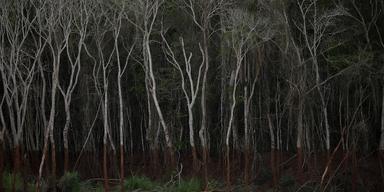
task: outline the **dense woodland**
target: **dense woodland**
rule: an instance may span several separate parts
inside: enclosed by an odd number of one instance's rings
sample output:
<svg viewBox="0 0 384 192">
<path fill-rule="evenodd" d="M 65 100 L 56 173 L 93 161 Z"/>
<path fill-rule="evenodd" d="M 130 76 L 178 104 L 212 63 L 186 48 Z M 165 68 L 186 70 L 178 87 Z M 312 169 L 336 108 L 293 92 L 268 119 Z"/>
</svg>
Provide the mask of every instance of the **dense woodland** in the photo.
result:
<svg viewBox="0 0 384 192">
<path fill-rule="evenodd" d="M 42 180 L 49 177 L 55 181 L 68 171 L 78 171 L 83 178 L 92 177 L 103 178 L 105 192 L 115 185 L 123 185 L 124 178 L 138 170 L 147 175 L 170 174 L 174 176 L 191 175 L 200 178 L 206 188 L 210 179 L 215 178 L 223 182 L 227 191 L 239 183 L 252 187 L 264 166 L 272 173 L 270 186 L 277 186 L 288 165 L 297 183 L 316 182 L 325 191 L 330 189 L 336 175 L 341 172 L 350 173 L 348 191 L 358 191 L 359 185 L 365 185 L 366 189 L 380 191 L 384 178 L 384 82 L 384 1 L 380 0 L 0 0 L 0 107 L 0 173 L 7 169 L 14 174 L 33 175 L 37 191 L 41 191 Z M 372 188 L 363 180 L 366 176 L 376 181 Z M 374 172 L 369 177 L 364 175 L 370 167 Z M 219 176 L 212 174 L 214 169 L 219 171 Z M 121 180 L 112 185 L 110 179 Z"/>
</svg>

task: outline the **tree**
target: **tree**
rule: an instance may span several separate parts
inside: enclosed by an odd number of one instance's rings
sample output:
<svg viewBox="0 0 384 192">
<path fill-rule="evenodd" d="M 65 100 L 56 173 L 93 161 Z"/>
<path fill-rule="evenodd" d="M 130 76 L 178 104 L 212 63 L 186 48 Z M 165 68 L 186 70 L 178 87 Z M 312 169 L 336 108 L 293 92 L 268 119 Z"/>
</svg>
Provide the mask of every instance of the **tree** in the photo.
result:
<svg viewBox="0 0 384 192">
<path fill-rule="evenodd" d="M 169 164 L 173 167 L 175 162 L 174 157 L 172 138 L 167 124 L 163 115 L 163 112 L 158 100 L 157 91 L 157 86 L 156 79 L 154 71 L 154 67 L 151 48 L 151 36 L 155 29 L 155 23 L 158 17 L 159 11 L 164 2 L 163 0 L 147 0 L 138 2 L 136 1 L 131 4 L 131 9 L 139 16 L 138 21 L 134 22 L 130 20 L 139 30 L 142 40 L 142 55 L 144 68 L 146 87 L 149 94 L 156 110 L 159 120 L 164 132 L 166 147 L 167 145 L 167 153 Z M 150 107 L 150 103 L 148 100 L 148 110 Z M 151 118 L 149 114 L 149 118 Z"/>
<path fill-rule="evenodd" d="M 34 7 L 27 1 L 11 1 L 9 2 L 4 2 L 0 12 L 1 26 L 3 29 L 1 34 L 1 56 L 0 71 L 2 79 L 3 95 L 1 103 L 5 102 L 7 107 L 8 119 L 5 121 L 3 111 L 1 114 L 3 129 L 8 126 L 6 124 L 10 125 L 12 140 L 14 163 L 14 173 L 12 185 L 13 190 L 15 190 L 15 184 L 16 174 L 19 174 L 21 166 L 21 152 L 23 132 L 25 126 L 26 116 L 29 106 L 29 96 L 31 89 L 31 85 L 34 79 L 37 63 L 46 44 L 42 43 L 32 44 L 27 37 L 32 34 L 37 18 L 39 11 L 38 7 Z M 36 15 L 26 14 L 30 11 L 37 12 Z M 5 131 L 3 130 L 1 136 L 3 137 Z"/>
<path fill-rule="evenodd" d="M 233 126 L 235 108 L 237 103 L 237 89 L 239 85 L 240 79 L 239 77 L 241 69 L 244 63 L 244 59 L 249 51 L 253 46 L 258 44 L 269 39 L 272 33 L 269 31 L 264 34 L 261 33 L 262 30 L 269 30 L 266 28 L 267 24 L 267 20 L 256 19 L 251 15 L 244 10 L 240 8 L 236 8 L 228 11 L 228 17 L 226 23 L 227 30 L 225 29 L 229 35 L 229 44 L 234 52 L 235 60 L 235 64 L 232 70 L 230 83 L 231 89 L 231 101 L 229 121 L 226 133 L 226 138 L 225 142 L 226 148 L 226 174 L 226 180 L 229 190 L 230 184 L 230 160 L 229 156 L 230 152 L 230 137 Z M 245 133 L 249 132 L 248 131 L 247 126 L 245 126 Z"/>
<path fill-rule="evenodd" d="M 69 156 L 68 143 L 68 134 L 71 124 L 71 105 L 73 93 L 78 83 L 80 73 L 81 65 L 81 55 L 84 42 L 87 35 L 87 29 L 90 17 L 89 13 L 85 10 L 88 9 L 86 2 L 83 1 L 78 4 L 76 2 L 67 9 L 71 10 L 69 11 L 70 17 L 77 18 L 79 19 L 71 21 L 74 29 L 69 32 L 68 36 L 65 40 L 67 45 L 66 52 L 66 56 L 68 59 L 69 68 L 70 70 L 69 77 L 66 82 L 58 82 L 58 88 L 63 96 L 64 102 L 64 106 L 66 117 L 65 124 L 63 130 L 64 156 L 64 172 L 68 171 Z M 78 35 L 77 44 L 72 43 L 71 42 L 71 36 L 76 36 L 74 35 Z M 71 53 L 72 49 L 77 50 L 77 52 Z M 80 11 L 74 8 L 80 7 Z M 72 48 L 71 44 L 75 44 Z"/>
<path fill-rule="evenodd" d="M 198 168 L 198 162 L 196 148 L 194 138 L 194 122 L 193 111 L 196 101 L 200 87 L 201 76 L 202 72 L 202 68 L 204 65 L 204 52 L 202 48 L 199 43 L 200 52 L 202 56 L 202 61 L 198 67 L 197 76 L 195 80 L 194 79 L 192 71 L 193 67 L 191 64 L 191 60 L 193 55 L 191 52 L 187 55 L 184 43 L 184 39 L 180 36 L 180 41 L 183 59 L 185 69 L 182 69 L 182 64 L 178 60 L 178 58 L 166 39 L 162 32 L 162 37 L 165 44 L 165 51 L 168 57 L 167 58 L 168 62 L 172 64 L 179 72 L 181 79 L 182 90 L 187 103 L 188 113 L 189 138 L 189 140 L 192 150 L 193 164 L 193 168 L 196 172 Z M 186 72 L 187 77 L 183 76 Z M 188 89 L 187 85 L 189 87 L 189 91 Z"/>
</svg>

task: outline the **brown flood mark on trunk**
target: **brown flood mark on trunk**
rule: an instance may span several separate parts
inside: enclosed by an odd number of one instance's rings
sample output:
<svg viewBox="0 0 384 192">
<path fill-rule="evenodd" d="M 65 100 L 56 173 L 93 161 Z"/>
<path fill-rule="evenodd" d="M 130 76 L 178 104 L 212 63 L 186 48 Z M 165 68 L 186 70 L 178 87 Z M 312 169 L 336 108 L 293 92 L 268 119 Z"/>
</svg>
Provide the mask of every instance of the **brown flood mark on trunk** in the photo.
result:
<svg viewBox="0 0 384 192">
<path fill-rule="evenodd" d="M 304 183 L 304 179 L 303 162 L 303 149 L 301 148 L 297 148 L 297 180 L 299 184 L 303 184 Z"/>
<path fill-rule="evenodd" d="M 230 151 L 229 146 L 226 146 L 226 151 L 225 164 L 224 162 L 226 173 L 226 190 L 227 192 L 231 191 L 231 175 L 230 170 L 231 172 L 230 161 Z"/>
<path fill-rule="evenodd" d="M 203 170 L 204 186 L 204 190 L 207 191 L 208 189 L 208 152 L 206 147 L 202 147 L 203 159 Z"/>
<path fill-rule="evenodd" d="M 378 153 L 378 161 L 379 159 L 378 163 L 380 168 L 381 182 L 380 188 L 384 188 L 384 150 L 380 149 Z"/>
<path fill-rule="evenodd" d="M 20 145 L 17 144 L 14 149 L 14 170 L 12 182 L 12 191 L 15 192 L 16 190 L 16 179 L 17 173 L 18 175 L 20 173 L 21 163 Z"/>
<path fill-rule="evenodd" d="M 151 174 L 155 176 L 155 179 L 159 174 L 159 152 L 157 148 L 152 148 L 150 151 L 151 155 L 150 153 L 151 158 L 150 156 L 151 162 L 151 167 L 150 165 L 151 169 Z"/>
<path fill-rule="evenodd" d="M 51 143 L 51 158 L 52 174 L 51 172 L 52 176 L 53 184 L 57 183 L 56 182 L 56 175 L 57 177 L 56 170 L 56 152 L 55 143 Z M 57 188 L 53 187 L 53 191 L 56 191 L 56 189 Z"/>
<path fill-rule="evenodd" d="M 244 184 L 245 184 L 247 189 L 245 190 L 250 191 L 250 188 L 249 183 L 250 185 L 249 173 L 250 165 L 249 167 L 250 155 L 250 148 L 249 146 L 245 146 L 244 157 Z"/>
<path fill-rule="evenodd" d="M 358 172 L 356 150 L 353 150 L 351 156 L 352 156 L 351 159 L 351 174 L 352 172 L 351 178 L 352 176 L 351 180 L 352 186 L 351 185 L 351 190 L 352 192 L 356 192 L 357 190 L 358 174 L 359 174 Z"/>
<path fill-rule="evenodd" d="M 169 170 L 173 170 L 174 169 L 176 165 L 174 156 L 174 152 L 172 147 L 167 147 L 167 161 L 169 168 Z"/>
<path fill-rule="evenodd" d="M 69 169 L 69 152 L 68 148 L 64 148 L 64 173 L 67 173 Z"/>
<path fill-rule="evenodd" d="M 3 188 L 3 180 L 2 175 L 3 177 L 4 161 L 4 156 L 5 154 L 3 148 L 3 142 L 4 141 L 0 140 L 0 191 L 1 191 L 5 190 Z"/>
<path fill-rule="evenodd" d="M 198 173 L 199 169 L 199 161 L 198 161 L 196 148 L 195 146 L 191 148 L 191 151 L 193 160 L 192 165 L 193 163 L 193 174 L 196 175 Z"/>
<path fill-rule="evenodd" d="M 48 144 L 47 141 L 44 145 L 42 156 L 42 162 L 45 162 L 46 158 L 47 160 L 48 148 Z M 40 186 L 41 178 L 40 169 L 39 171 L 39 175 L 36 181 L 36 192 L 40 192 Z M 47 167 L 46 165 L 45 167 Z M 44 167 L 44 164 L 43 165 Z"/>
<path fill-rule="evenodd" d="M 276 149 L 272 149 L 271 154 L 271 163 L 272 177 L 273 187 L 277 187 L 278 186 L 279 176 L 279 153 Z"/>
<path fill-rule="evenodd" d="M 120 145 L 120 188 L 121 192 L 124 192 L 124 146 L 122 145 Z"/>
<path fill-rule="evenodd" d="M 108 144 L 104 143 L 103 148 L 103 172 L 104 186 L 104 190 L 105 192 L 109 192 L 109 181 L 108 177 L 107 160 L 107 145 Z"/>
</svg>

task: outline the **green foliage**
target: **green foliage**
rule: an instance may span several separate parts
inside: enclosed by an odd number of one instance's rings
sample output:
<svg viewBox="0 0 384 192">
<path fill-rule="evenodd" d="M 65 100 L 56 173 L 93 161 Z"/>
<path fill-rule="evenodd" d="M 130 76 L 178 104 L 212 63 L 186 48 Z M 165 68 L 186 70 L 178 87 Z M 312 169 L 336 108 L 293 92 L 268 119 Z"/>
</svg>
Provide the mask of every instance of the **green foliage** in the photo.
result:
<svg viewBox="0 0 384 192">
<path fill-rule="evenodd" d="M 30 192 L 34 192 L 36 189 L 36 184 L 32 182 L 30 183 L 28 183 L 27 186 L 27 191 Z"/>
<path fill-rule="evenodd" d="M 213 191 L 218 189 L 222 187 L 223 187 L 221 183 L 220 185 L 220 182 L 216 180 L 209 180 L 208 183 L 208 189 L 209 191 Z"/>
<path fill-rule="evenodd" d="M 100 183 L 98 183 L 95 188 L 94 191 L 97 192 L 104 192 L 104 189 L 102 184 Z"/>
<path fill-rule="evenodd" d="M 262 166 L 260 172 L 259 176 L 256 178 L 255 182 L 257 185 L 261 185 L 272 179 L 272 174 L 270 170 L 265 166 Z"/>
<path fill-rule="evenodd" d="M 23 184 L 21 176 L 18 174 L 14 175 L 13 173 L 6 171 L 4 172 L 3 173 L 3 185 L 5 192 L 11 192 L 14 180 L 15 180 L 15 190 L 18 191 L 22 191 L 22 184 Z"/>
<path fill-rule="evenodd" d="M 124 183 L 124 189 L 127 190 L 132 190 L 139 189 L 146 190 L 150 190 L 154 189 L 157 185 L 157 184 L 149 179 L 149 178 L 141 176 L 133 176 L 131 177 L 126 179 Z"/>
<path fill-rule="evenodd" d="M 281 177 L 279 182 L 280 186 L 285 187 L 294 186 L 295 184 L 295 178 L 293 176 L 289 175 L 285 175 Z"/>
<path fill-rule="evenodd" d="M 81 190 L 81 184 L 80 179 L 77 172 L 67 172 L 60 178 L 59 182 L 59 186 L 63 192 L 80 192 Z"/>
<path fill-rule="evenodd" d="M 172 187 L 170 190 L 170 191 L 175 192 L 197 192 L 201 191 L 202 185 L 201 181 L 195 178 L 192 178 L 192 179 L 185 181 L 187 180 L 181 180 L 177 185 Z"/>
<path fill-rule="evenodd" d="M 176 141 L 174 145 L 176 151 L 180 151 L 188 149 L 189 145 L 188 141 L 184 140 L 180 140 L 182 141 Z"/>
</svg>

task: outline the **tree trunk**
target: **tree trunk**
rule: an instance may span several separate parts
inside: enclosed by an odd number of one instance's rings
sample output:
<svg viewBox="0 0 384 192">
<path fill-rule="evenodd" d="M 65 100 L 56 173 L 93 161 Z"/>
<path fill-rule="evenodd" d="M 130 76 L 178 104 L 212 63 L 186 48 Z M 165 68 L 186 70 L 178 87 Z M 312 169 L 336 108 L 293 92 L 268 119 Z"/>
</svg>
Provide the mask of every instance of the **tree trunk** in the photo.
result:
<svg viewBox="0 0 384 192">
<path fill-rule="evenodd" d="M 64 173 L 68 172 L 69 166 L 69 152 L 68 148 L 64 148 Z"/>
<path fill-rule="evenodd" d="M 173 147 L 171 147 L 167 146 L 167 157 L 168 155 L 167 159 L 169 167 L 168 167 L 171 171 L 174 167 L 175 169 L 176 163 L 174 158 L 174 154 Z"/>
<path fill-rule="evenodd" d="M 278 185 L 278 175 L 277 171 L 278 167 L 277 168 L 278 163 L 277 165 L 277 160 L 276 149 L 274 148 L 272 149 L 271 150 L 271 163 L 272 175 L 273 187 L 277 187 Z"/>
<path fill-rule="evenodd" d="M 103 147 L 103 172 L 104 186 L 104 190 L 105 192 L 109 192 L 109 181 L 108 177 L 107 160 L 107 144 L 108 143 L 104 142 Z"/>
<path fill-rule="evenodd" d="M 14 169 L 12 184 L 12 191 L 15 192 L 16 190 L 16 176 L 19 174 L 21 166 L 21 161 L 20 146 L 21 145 L 17 144 L 16 145 L 14 148 Z"/>
<path fill-rule="evenodd" d="M 250 148 L 249 144 L 246 144 L 244 153 L 244 182 L 247 187 L 247 191 L 250 191 L 249 185 L 250 183 L 249 175 L 250 165 L 249 166 L 250 162 L 249 163 L 250 159 Z"/>
<path fill-rule="evenodd" d="M 351 190 L 352 192 L 356 192 L 357 190 L 358 171 L 357 162 L 356 151 L 354 148 L 352 152 L 351 164 L 352 168 L 351 166 L 352 171 L 351 169 L 352 174 L 351 183 L 352 183 Z"/>
<path fill-rule="evenodd" d="M 382 91 L 382 104 L 381 119 L 381 133 L 380 142 L 379 151 L 384 152 L 384 86 L 383 84 Z M 384 156 L 384 153 L 383 154 Z"/>
<path fill-rule="evenodd" d="M 151 151 L 151 160 L 152 174 L 156 176 L 158 175 L 159 171 L 159 153 L 157 148 L 156 147 L 152 147 L 150 151 Z"/>
<path fill-rule="evenodd" d="M 0 191 L 1 191 L 5 190 L 3 188 L 3 167 L 4 159 L 3 159 L 5 154 L 3 148 L 3 141 L 1 137 L 0 139 Z"/>
<path fill-rule="evenodd" d="M 384 162 L 384 86 L 383 84 L 382 91 L 382 105 L 381 122 L 381 135 L 380 140 L 379 153 L 379 158 L 381 168 Z M 382 181 L 384 184 L 384 175 L 382 170 L 381 169 L 382 177 Z"/>
<path fill-rule="evenodd" d="M 202 147 L 203 157 L 203 168 L 204 174 L 203 172 L 204 176 L 203 174 L 204 180 L 204 190 L 208 190 L 208 152 L 206 146 L 204 146 Z"/>
<path fill-rule="evenodd" d="M 54 181 L 56 177 L 56 152 L 55 143 L 53 143 L 55 142 L 51 143 L 51 153 L 52 169 L 52 174 Z"/>
<path fill-rule="evenodd" d="M 124 146 L 122 145 L 120 145 L 120 182 L 121 192 L 124 192 Z"/>
<path fill-rule="evenodd" d="M 207 144 L 206 137 L 207 131 L 206 122 L 207 118 L 206 99 L 207 79 L 209 67 L 209 51 L 208 53 L 209 44 L 207 36 L 207 31 L 203 29 L 203 38 L 204 56 L 205 60 L 204 65 L 203 76 L 201 88 L 201 123 L 200 127 L 199 134 L 200 141 L 202 145 L 204 173 L 204 177 L 205 187 L 206 189 L 208 186 L 208 175 L 207 171 L 208 157 Z"/>
<path fill-rule="evenodd" d="M 225 160 L 226 164 L 225 162 L 226 170 L 226 191 L 229 192 L 231 191 L 231 178 L 230 169 L 231 171 L 230 162 L 230 149 L 229 145 L 226 145 L 226 156 Z"/>
<path fill-rule="evenodd" d="M 69 149 L 68 142 L 68 133 L 71 119 L 70 118 L 70 103 L 66 101 L 65 102 L 65 107 L 66 119 L 63 131 L 63 135 L 64 151 L 64 172 L 65 174 L 68 170 L 68 166 L 69 152 L 68 147 Z"/>
<path fill-rule="evenodd" d="M 303 149 L 301 147 L 297 147 L 297 180 L 299 184 L 303 184 L 304 182 L 303 165 Z"/>
<path fill-rule="evenodd" d="M 39 168 L 39 173 L 36 183 L 36 192 L 40 192 L 40 183 L 42 175 L 44 165 L 44 161 L 45 162 L 48 151 L 48 146 L 49 142 L 48 141 L 48 137 L 50 129 L 47 129 L 45 134 L 44 137 L 44 144 L 42 157 Z"/>
<path fill-rule="evenodd" d="M 191 150 L 192 150 L 193 163 L 192 161 L 193 165 L 193 169 L 194 173 L 197 173 L 199 169 L 199 163 L 197 157 L 196 147 L 194 146 L 193 145 Z"/>
</svg>

